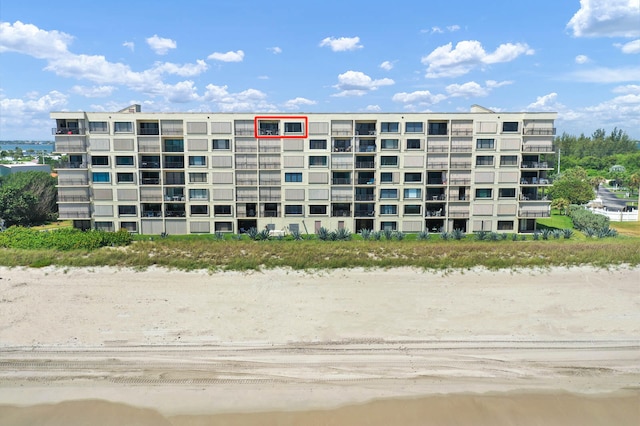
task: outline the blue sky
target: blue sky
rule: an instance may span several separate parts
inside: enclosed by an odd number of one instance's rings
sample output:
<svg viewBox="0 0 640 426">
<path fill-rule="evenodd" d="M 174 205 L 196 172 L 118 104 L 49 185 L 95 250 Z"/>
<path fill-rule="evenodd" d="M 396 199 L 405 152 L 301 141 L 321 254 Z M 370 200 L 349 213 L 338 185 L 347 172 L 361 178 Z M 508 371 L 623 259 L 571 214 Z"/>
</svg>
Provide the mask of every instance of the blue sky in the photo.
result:
<svg viewBox="0 0 640 426">
<path fill-rule="evenodd" d="M 51 140 L 52 121 L 47 117 L 51 110 L 116 111 L 138 102 L 146 112 L 167 111 L 343 112 L 466 111 L 475 103 L 498 111 L 556 111 L 558 132 L 590 134 L 598 128 L 620 128 L 640 140 L 640 0 L 420 1 L 274 0 L 266 2 L 236 0 L 68 1 L 3 0 L 0 6 L 0 140 L 23 139 Z"/>
</svg>

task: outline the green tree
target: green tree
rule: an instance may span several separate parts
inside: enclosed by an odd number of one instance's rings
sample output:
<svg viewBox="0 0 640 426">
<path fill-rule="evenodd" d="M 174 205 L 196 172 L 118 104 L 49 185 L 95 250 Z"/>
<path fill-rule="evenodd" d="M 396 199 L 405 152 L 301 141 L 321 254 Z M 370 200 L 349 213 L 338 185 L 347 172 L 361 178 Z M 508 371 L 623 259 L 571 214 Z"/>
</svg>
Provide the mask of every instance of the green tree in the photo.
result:
<svg viewBox="0 0 640 426">
<path fill-rule="evenodd" d="M 27 226 L 39 225 L 55 219 L 56 209 L 56 179 L 45 172 L 31 172 L 14 173 L 0 178 L 0 218 L 4 219 L 6 226 L 18 225 Z"/>
<path fill-rule="evenodd" d="M 593 199 L 595 194 L 592 184 L 585 170 L 579 167 L 577 167 L 566 171 L 558 178 L 554 182 L 549 192 L 553 200 L 563 198 L 567 200 L 572 204 L 584 204 Z"/>
</svg>

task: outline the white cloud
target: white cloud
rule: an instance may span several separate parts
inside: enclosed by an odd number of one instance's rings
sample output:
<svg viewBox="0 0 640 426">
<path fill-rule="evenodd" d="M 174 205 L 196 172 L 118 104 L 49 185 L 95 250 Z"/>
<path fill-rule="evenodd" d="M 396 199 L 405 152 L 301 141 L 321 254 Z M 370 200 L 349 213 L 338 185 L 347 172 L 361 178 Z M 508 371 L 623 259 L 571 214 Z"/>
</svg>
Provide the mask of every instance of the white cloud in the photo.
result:
<svg viewBox="0 0 640 426">
<path fill-rule="evenodd" d="M 429 55 L 422 58 L 422 63 L 428 66 L 426 76 L 427 78 L 448 77 L 454 77 L 463 75 L 480 66 L 497 63 L 509 62 L 515 59 L 522 54 L 531 55 L 535 52 L 525 43 L 512 44 L 512 43 L 501 44 L 495 51 L 490 53 L 486 52 L 479 41 L 471 40 L 458 42 L 456 47 L 452 49 L 452 42 L 434 49 Z"/>
<path fill-rule="evenodd" d="M 527 110 L 536 111 L 557 111 L 563 109 L 564 107 L 563 105 L 557 102 L 557 93 L 553 92 L 546 95 L 541 96 L 537 97 L 536 101 L 532 103 L 527 106 Z"/>
<path fill-rule="evenodd" d="M 282 53 L 282 49 L 280 47 L 274 46 L 276 47 L 271 47 L 267 49 L 270 51 L 274 54 L 278 54 Z"/>
<path fill-rule="evenodd" d="M 132 51 L 136 50 L 135 49 L 135 44 L 136 43 L 127 41 L 123 43 L 123 46 L 128 48 Z"/>
<path fill-rule="evenodd" d="M 266 94 L 256 89 L 249 89 L 236 93 L 229 93 L 226 86 L 217 86 L 209 83 L 206 87 L 205 95 L 201 98 L 205 101 L 215 103 L 220 111 L 225 112 L 250 111 L 258 111 L 271 112 L 276 110 L 275 106 L 267 102 L 266 98 Z"/>
<path fill-rule="evenodd" d="M 241 49 L 237 51 L 230 51 L 225 53 L 215 52 L 209 55 L 207 59 L 211 59 L 220 61 L 225 62 L 242 62 L 245 54 Z"/>
<path fill-rule="evenodd" d="M 619 86 L 613 89 L 612 91 L 613 93 L 634 94 L 640 95 L 640 85 L 627 85 L 623 86 Z"/>
<path fill-rule="evenodd" d="M 615 45 L 620 48 L 623 53 L 628 54 L 635 54 L 640 53 L 640 39 L 637 39 L 622 45 L 618 44 Z"/>
<path fill-rule="evenodd" d="M 163 84 L 163 94 L 168 101 L 175 103 L 185 103 L 193 101 L 199 100 L 200 98 L 197 93 L 197 89 L 194 85 L 194 81 L 187 80 L 171 85 Z"/>
<path fill-rule="evenodd" d="M 74 38 L 64 32 L 42 30 L 31 24 L 24 24 L 17 20 L 14 24 L 4 22 L 0 22 L 0 52 L 16 52 L 24 54 L 40 59 L 46 59 L 59 58 L 68 54 L 68 46 Z"/>
<path fill-rule="evenodd" d="M 378 105 L 367 105 L 365 109 L 365 111 L 372 112 L 379 112 L 383 109 Z"/>
<path fill-rule="evenodd" d="M 612 68 L 600 67 L 586 70 L 580 70 L 575 72 L 570 75 L 571 79 L 584 82 L 599 83 L 619 83 L 631 81 L 638 81 L 638 77 L 640 74 L 640 66 L 633 67 Z"/>
<path fill-rule="evenodd" d="M 61 110 L 66 107 L 68 100 L 68 96 L 57 91 L 52 91 L 45 95 L 28 94 L 25 99 L 13 98 L 6 98 L 0 93 L 0 132 L 5 138 L 28 139 L 39 140 L 37 139 L 51 138 L 50 133 L 43 137 L 44 129 L 51 129 L 51 121 L 49 117 L 49 112 L 53 110 Z"/>
<path fill-rule="evenodd" d="M 108 85 L 104 86 L 95 86 L 91 87 L 81 86 L 76 85 L 71 88 L 71 92 L 83 96 L 90 98 L 106 97 L 110 96 L 117 89 L 113 86 Z"/>
<path fill-rule="evenodd" d="M 433 34 L 437 33 L 438 34 L 444 33 L 444 32 L 441 28 L 437 26 L 433 26 L 431 29 L 431 33 Z"/>
<path fill-rule="evenodd" d="M 269 76 L 265 75 L 262 75 L 258 76 L 258 79 L 263 80 L 269 80 L 270 78 Z"/>
<path fill-rule="evenodd" d="M 449 32 L 454 32 L 460 30 L 460 26 L 458 25 L 451 25 L 446 27 Z"/>
<path fill-rule="evenodd" d="M 181 65 L 168 62 L 162 63 L 156 63 L 152 70 L 156 72 L 177 75 L 185 77 L 198 75 L 204 72 L 208 69 L 208 66 L 204 60 L 197 60 L 195 64 L 185 64 Z"/>
<path fill-rule="evenodd" d="M 640 36 L 640 3 L 636 0 L 580 0 L 581 7 L 570 20 L 567 25 L 575 37 L 635 37 Z"/>
<path fill-rule="evenodd" d="M 447 98 L 447 96 L 442 94 L 433 95 L 430 91 L 426 90 L 427 91 L 415 91 L 410 93 L 404 92 L 397 93 L 393 95 L 392 100 L 396 102 L 408 104 L 412 104 L 429 105 L 438 103 Z"/>
<path fill-rule="evenodd" d="M 338 85 L 332 86 L 341 91 L 339 93 L 331 96 L 361 96 L 371 91 L 376 90 L 380 87 L 396 84 L 392 79 L 386 78 L 375 80 L 362 72 L 349 70 L 342 74 L 338 75 Z"/>
<path fill-rule="evenodd" d="M 510 81 L 506 81 L 498 82 L 494 80 L 487 80 L 484 87 L 474 81 L 469 82 L 462 84 L 453 84 L 446 86 L 445 90 L 446 90 L 450 97 L 483 97 L 488 95 L 492 89 L 508 85 L 513 83 Z"/>
<path fill-rule="evenodd" d="M 392 62 L 388 61 L 384 61 L 378 66 L 381 68 L 387 71 L 391 70 L 393 67 L 394 66 Z"/>
<path fill-rule="evenodd" d="M 575 58 L 575 62 L 578 64 L 585 64 L 585 63 L 589 62 L 589 60 L 588 56 L 584 55 L 577 55 Z"/>
<path fill-rule="evenodd" d="M 171 39 L 165 38 L 160 37 L 156 35 L 153 36 L 148 38 L 147 37 L 146 41 L 149 46 L 156 54 L 161 55 L 165 55 L 170 49 L 174 49 L 177 47 L 177 43 Z"/>
<path fill-rule="evenodd" d="M 363 45 L 359 44 L 361 38 L 357 37 L 339 37 L 341 38 L 328 37 L 322 40 L 318 46 L 323 47 L 327 46 L 330 47 L 332 51 L 336 52 L 341 51 L 350 51 L 358 49 L 363 48 Z"/>
<path fill-rule="evenodd" d="M 296 97 L 296 98 L 288 100 L 283 104 L 284 108 L 293 110 L 298 109 L 303 105 L 314 105 L 318 102 L 301 97 Z"/>
<path fill-rule="evenodd" d="M 434 26 L 430 28 L 432 29 L 422 30 L 421 29 L 421 33 L 440 34 L 446 33 L 445 32 L 445 30 L 438 26 Z M 460 30 L 461 27 L 458 25 L 450 25 L 445 27 L 447 32 L 454 32 Z"/>
</svg>

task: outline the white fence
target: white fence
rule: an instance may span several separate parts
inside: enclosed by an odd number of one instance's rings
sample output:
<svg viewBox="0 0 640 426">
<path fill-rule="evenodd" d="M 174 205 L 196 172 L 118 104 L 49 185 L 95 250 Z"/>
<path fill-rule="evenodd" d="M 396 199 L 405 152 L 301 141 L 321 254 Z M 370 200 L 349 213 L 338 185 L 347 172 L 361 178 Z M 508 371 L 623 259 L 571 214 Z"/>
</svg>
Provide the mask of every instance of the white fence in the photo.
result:
<svg viewBox="0 0 640 426">
<path fill-rule="evenodd" d="M 603 215 L 609 217 L 610 221 L 616 222 L 638 221 L 638 209 L 631 212 L 613 211 L 596 208 L 592 208 L 590 209 L 593 213 Z"/>
</svg>

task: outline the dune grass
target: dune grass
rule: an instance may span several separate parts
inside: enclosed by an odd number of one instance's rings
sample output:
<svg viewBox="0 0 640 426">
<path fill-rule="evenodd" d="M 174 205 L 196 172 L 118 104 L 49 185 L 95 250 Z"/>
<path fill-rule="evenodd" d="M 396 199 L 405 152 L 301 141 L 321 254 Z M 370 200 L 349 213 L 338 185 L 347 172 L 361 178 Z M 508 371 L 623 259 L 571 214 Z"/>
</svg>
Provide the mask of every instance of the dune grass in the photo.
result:
<svg viewBox="0 0 640 426">
<path fill-rule="evenodd" d="M 588 265 L 598 267 L 613 267 L 619 265 L 640 266 L 640 245 L 636 238 L 615 238 L 599 240 L 495 241 L 442 241 L 433 236 L 430 241 L 370 241 L 356 240 L 339 242 L 270 240 L 266 241 L 216 241 L 208 239 L 161 239 L 138 241 L 127 247 L 107 247 L 92 251 L 57 251 L 0 249 L 0 265 L 41 267 L 52 265 L 60 267 L 86 267 L 109 266 L 144 269 L 151 266 L 157 266 L 185 270 L 235 270 L 239 271 L 281 268 L 300 270 L 350 268 L 379 268 L 410 267 L 439 270 L 480 267 L 495 269 Z"/>
</svg>

